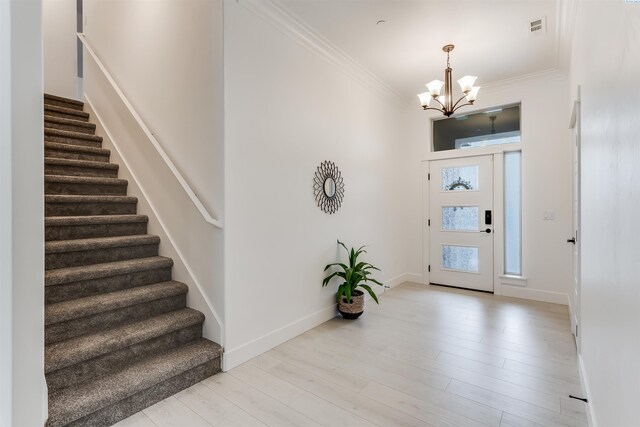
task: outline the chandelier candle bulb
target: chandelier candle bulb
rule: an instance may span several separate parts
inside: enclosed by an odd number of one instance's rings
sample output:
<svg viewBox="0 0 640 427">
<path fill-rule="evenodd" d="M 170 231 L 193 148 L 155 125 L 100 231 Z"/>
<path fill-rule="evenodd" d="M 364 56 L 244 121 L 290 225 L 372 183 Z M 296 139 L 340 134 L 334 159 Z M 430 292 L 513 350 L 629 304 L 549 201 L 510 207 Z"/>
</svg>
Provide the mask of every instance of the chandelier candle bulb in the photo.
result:
<svg viewBox="0 0 640 427">
<path fill-rule="evenodd" d="M 428 90 L 428 94 L 441 106 L 437 107 L 429 107 L 430 101 L 425 93 L 418 94 L 421 105 L 424 110 L 436 110 L 442 112 L 445 116 L 449 117 L 457 110 L 462 107 L 473 104 L 476 99 L 480 87 L 473 86 L 478 76 L 473 76 L 467 75 L 458 80 L 463 95 L 454 103 L 452 83 L 452 69 L 450 65 L 450 52 L 454 49 L 455 45 L 449 44 L 441 48 L 447 55 L 447 60 L 445 72 L 445 81 L 433 80 L 425 85 Z M 467 103 L 459 104 L 466 98 Z M 444 95 L 440 94 L 444 86 Z"/>
</svg>

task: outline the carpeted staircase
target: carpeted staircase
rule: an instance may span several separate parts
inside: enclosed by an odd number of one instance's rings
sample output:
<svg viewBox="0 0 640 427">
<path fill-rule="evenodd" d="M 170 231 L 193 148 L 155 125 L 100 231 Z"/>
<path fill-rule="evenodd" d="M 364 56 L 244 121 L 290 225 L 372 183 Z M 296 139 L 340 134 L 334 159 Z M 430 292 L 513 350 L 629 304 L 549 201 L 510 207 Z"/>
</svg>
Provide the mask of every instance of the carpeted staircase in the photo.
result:
<svg viewBox="0 0 640 427">
<path fill-rule="evenodd" d="M 102 138 L 95 135 L 95 125 L 90 122 L 81 102 L 44 94 L 45 150 L 45 371 L 49 394 L 49 426 L 108 426 L 220 371 L 221 346 L 202 337 L 203 314 L 186 306 L 187 285 L 172 280 L 172 259 L 158 256 L 159 237 L 147 234 L 147 216 L 137 215 L 137 198 L 127 196 L 127 180 L 118 179 L 118 165 L 109 163 L 110 152 L 102 147 Z"/>
</svg>

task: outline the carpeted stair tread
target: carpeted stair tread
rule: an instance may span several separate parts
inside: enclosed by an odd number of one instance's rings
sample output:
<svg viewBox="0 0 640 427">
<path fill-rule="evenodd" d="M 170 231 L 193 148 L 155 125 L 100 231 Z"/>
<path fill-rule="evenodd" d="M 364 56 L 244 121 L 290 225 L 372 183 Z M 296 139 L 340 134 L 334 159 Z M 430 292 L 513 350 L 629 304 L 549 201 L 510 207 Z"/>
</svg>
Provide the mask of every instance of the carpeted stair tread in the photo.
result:
<svg viewBox="0 0 640 427">
<path fill-rule="evenodd" d="M 129 183 L 127 180 L 123 179 L 104 177 L 92 177 L 76 176 L 54 175 L 44 175 L 45 183 L 62 183 L 75 184 L 98 185 L 104 185 L 125 186 Z"/>
<path fill-rule="evenodd" d="M 104 215 L 110 215 L 133 214 L 137 213 L 137 198 L 120 195 L 45 195 L 45 217 L 56 216 Z"/>
<path fill-rule="evenodd" d="M 83 216 L 73 216 L 51 217 L 45 218 L 45 227 L 54 226 L 90 225 L 107 224 L 136 223 L 148 223 L 148 216 L 144 215 L 139 215 L 105 215 Z"/>
<path fill-rule="evenodd" d="M 102 143 L 103 138 L 100 136 L 78 132 L 73 131 L 56 129 L 45 127 L 44 129 L 45 137 L 45 141 L 47 138 L 47 136 L 52 136 L 65 138 L 69 139 L 82 140 L 90 141 L 98 143 Z"/>
<path fill-rule="evenodd" d="M 69 175 L 45 174 L 44 178 L 45 190 L 45 195 L 107 195 L 126 196 L 128 184 L 127 180 L 110 177 L 74 175 Z"/>
<path fill-rule="evenodd" d="M 47 373 L 91 359 L 157 337 L 204 322 L 204 315 L 199 311 L 189 308 L 184 308 L 136 322 L 126 324 L 108 330 L 82 336 L 45 346 L 45 373 Z"/>
<path fill-rule="evenodd" d="M 86 160 L 72 159 L 55 158 L 51 157 L 45 157 L 45 165 L 52 165 L 74 167 L 102 169 L 115 170 L 116 172 L 119 168 L 119 165 L 111 163 L 91 161 Z M 64 146 L 66 148 L 70 147 L 65 144 L 59 144 Z M 86 148 L 85 146 L 80 148 Z"/>
<path fill-rule="evenodd" d="M 172 267 L 174 261 L 170 258 L 158 256 L 152 257 L 98 264 L 73 267 L 45 271 L 45 286 L 54 286 L 74 282 L 81 280 L 89 280 L 109 277 L 141 271 Z"/>
<path fill-rule="evenodd" d="M 83 111 L 77 110 L 49 104 L 44 104 L 44 113 L 46 117 L 47 115 L 51 116 L 54 114 L 59 114 L 67 116 L 74 117 L 74 120 L 84 121 L 85 123 L 89 120 L 90 114 Z"/>
<path fill-rule="evenodd" d="M 51 94 L 45 93 L 44 94 L 45 103 L 47 99 L 48 100 L 59 101 L 68 103 L 79 107 L 83 107 L 84 103 L 81 101 L 75 99 L 63 97 Z"/>
<path fill-rule="evenodd" d="M 93 315 L 125 307 L 128 307 L 152 301 L 177 295 L 186 294 L 188 290 L 188 286 L 182 283 L 175 281 L 166 282 L 142 286 L 125 290 L 103 294 L 52 304 L 47 304 L 45 308 L 45 325 L 49 325 Z"/>
<path fill-rule="evenodd" d="M 95 202 L 124 203 L 134 203 L 138 200 L 136 197 L 126 196 L 112 196 L 90 195 L 45 195 L 45 203 L 91 203 Z"/>
<path fill-rule="evenodd" d="M 65 425 L 145 390 L 149 389 L 155 385 L 176 377 L 187 371 L 221 356 L 222 351 L 219 345 L 205 339 L 200 339 L 192 343 L 143 360 L 117 372 L 109 374 L 79 386 L 67 388 L 51 395 L 49 405 L 49 420 L 47 425 L 51 427 Z"/>
<path fill-rule="evenodd" d="M 49 94 L 44 94 L 44 105 L 53 105 L 80 111 L 82 111 L 84 107 L 84 103 L 75 99 L 72 99 L 58 96 Z"/>
<path fill-rule="evenodd" d="M 79 132 L 91 134 L 94 134 L 96 129 L 96 125 L 92 123 L 86 121 L 60 117 L 52 116 L 45 114 L 44 119 L 44 128 L 55 128 L 61 130 L 66 130 L 63 128 L 56 128 L 56 126 L 68 127 L 82 129 Z"/>
<path fill-rule="evenodd" d="M 110 156 L 110 150 L 96 147 L 91 147 L 85 146 L 60 143 L 48 141 L 44 141 L 45 149 L 49 148 L 62 151 L 67 151 L 93 154 L 106 156 Z"/>
<path fill-rule="evenodd" d="M 66 252 L 73 252 L 111 248 L 119 248 L 144 245 L 160 244 L 160 237 L 153 235 L 136 235 L 132 236 L 124 236 L 81 239 L 45 242 L 45 254 L 61 253 Z"/>
</svg>

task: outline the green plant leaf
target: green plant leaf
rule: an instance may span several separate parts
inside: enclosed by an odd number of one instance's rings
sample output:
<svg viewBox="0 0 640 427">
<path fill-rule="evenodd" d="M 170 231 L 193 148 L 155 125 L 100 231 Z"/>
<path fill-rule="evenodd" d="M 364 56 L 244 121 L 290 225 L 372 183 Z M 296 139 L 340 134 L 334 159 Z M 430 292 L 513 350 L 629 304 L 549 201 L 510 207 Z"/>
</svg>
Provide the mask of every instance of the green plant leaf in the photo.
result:
<svg viewBox="0 0 640 427">
<path fill-rule="evenodd" d="M 379 285 L 384 287 L 384 284 L 375 279 L 367 279 L 367 282 L 372 282 Z"/>
<path fill-rule="evenodd" d="M 338 244 L 342 246 L 347 252 L 348 254 L 349 252 L 349 251 L 347 247 L 346 247 L 344 243 L 343 243 L 338 240 L 337 239 Z"/>
<path fill-rule="evenodd" d="M 330 281 L 332 279 L 338 275 L 338 272 L 335 272 L 328 276 L 323 280 L 322 286 L 326 286 Z"/>
<path fill-rule="evenodd" d="M 346 292 L 346 289 L 347 287 L 345 282 L 338 287 L 337 298 L 337 302 L 339 302 L 341 298 Z"/>
<path fill-rule="evenodd" d="M 339 266 L 344 269 L 345 269 L 349 268 L 343 263 L 331 263 L 333 264 L 329 264 L 324 268 L 324 272 L 325 271 L 331 267 L 335 266 Z"/>
<path fill-rule="evenodd" d="M 367 285 L 360 285 L 360 287 L 365 289 L 371 296 L 374 301 L 378 304 L 379 304 L 379 302 L 377 296 L 373 290 Z"/>
</svg>

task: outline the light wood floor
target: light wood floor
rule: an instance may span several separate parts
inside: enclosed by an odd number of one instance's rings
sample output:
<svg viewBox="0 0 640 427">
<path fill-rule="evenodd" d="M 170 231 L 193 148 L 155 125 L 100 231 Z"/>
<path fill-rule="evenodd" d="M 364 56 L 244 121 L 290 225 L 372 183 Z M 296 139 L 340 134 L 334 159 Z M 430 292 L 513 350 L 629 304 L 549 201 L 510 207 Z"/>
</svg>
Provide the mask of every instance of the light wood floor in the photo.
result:
<svg viewBox="0 0 640 427">
<path fill-rule="evenodd" d="M 583 426 L 587 424 L 584 404 L 567 396 L 581 394 L 576 363 L 576 353 L 566 307 L 454 289 L 406 283 L 384 293 L 380 307 L 369 301 L 364 315 L 356 322 L 336 318 L 228 372 L 214 376 L 119 423 L 118 427 L 141 426 L 315 426 L 319 425 L 442 426 Z"/>
</svg>

